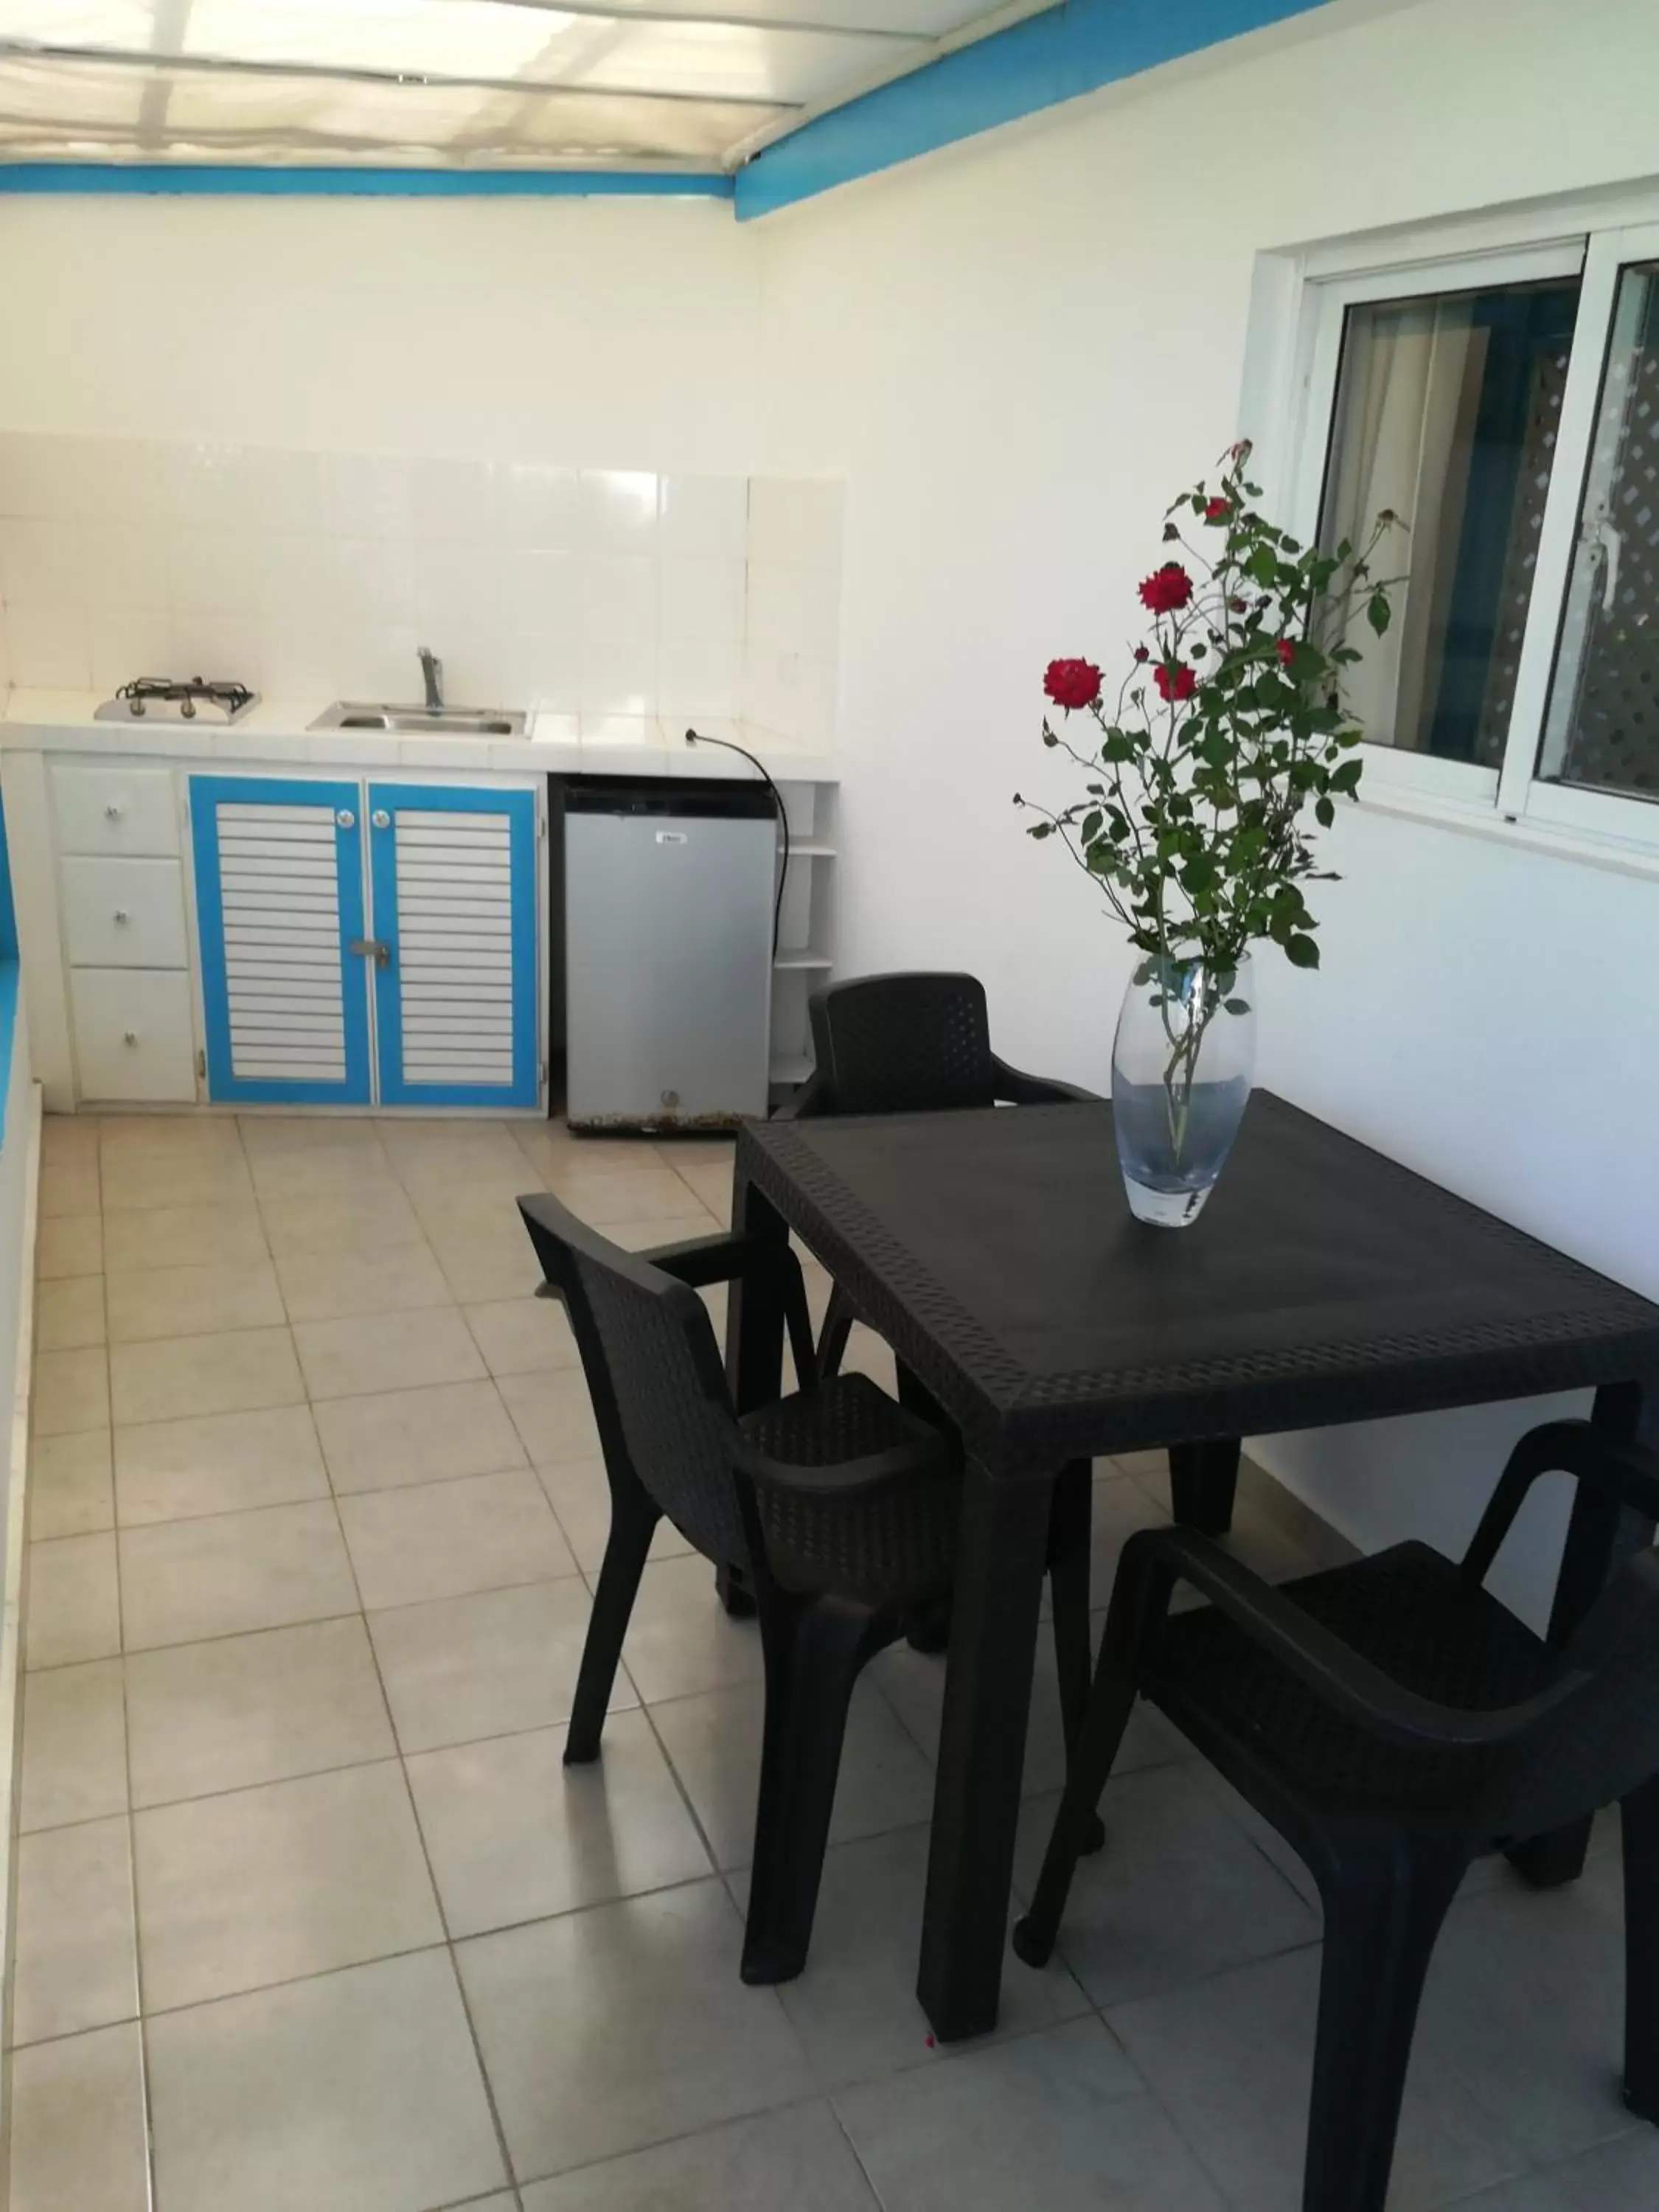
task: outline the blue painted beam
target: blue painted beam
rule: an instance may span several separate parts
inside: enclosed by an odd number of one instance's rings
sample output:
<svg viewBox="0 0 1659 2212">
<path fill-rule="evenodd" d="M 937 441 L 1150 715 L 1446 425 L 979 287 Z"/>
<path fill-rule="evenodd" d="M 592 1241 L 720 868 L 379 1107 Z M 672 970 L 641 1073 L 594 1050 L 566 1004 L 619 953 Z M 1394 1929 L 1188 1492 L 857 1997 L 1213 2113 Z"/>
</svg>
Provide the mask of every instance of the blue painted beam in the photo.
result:
<svg viewBox="0 0 1659 2212">
<path fill-rule="evenodd" d="M 1311 11 L 1324 0 L 1064 0 L 1064 3 L 968 46 L 811 120 L 759 153 L 736 175 L 736 212 L 740 221 L 755 218 L 817 193 L 1270 24 Z"/>
<path fill-rule="evenodd" d="M 325 197 L 688 197 L 731 198 L 733 179 L 720 172 L 593 170 L 465 170 L 336 167 L 261 167 L 222 164 L 23 162 L 0 165 L 0 193 L 237 195 L 305 195 Z"/>
</svg>

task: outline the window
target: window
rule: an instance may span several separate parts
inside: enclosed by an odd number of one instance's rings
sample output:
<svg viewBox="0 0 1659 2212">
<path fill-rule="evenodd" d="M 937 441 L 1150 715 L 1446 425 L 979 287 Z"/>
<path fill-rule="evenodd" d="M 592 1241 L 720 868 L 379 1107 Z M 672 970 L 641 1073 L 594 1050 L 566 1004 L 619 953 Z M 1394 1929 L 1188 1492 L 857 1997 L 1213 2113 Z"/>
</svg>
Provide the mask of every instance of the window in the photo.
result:
<svg viewBox="0 0 1659 2212">
<path fill-rule="evenodd" d="M 1400 577 L 1394 624 L 1382 640 L 1355 633 L 1364 657 L 1352 672 L 1352 700 L 1369 740 L 1367 784 L 1375 793 L 1410 793 L 1543 831 L 1659 850 L 1659 225 L 1608 221 L 1604 227 L 1510 246 L 1486 227 L 1474 252 L 1402 258 L 1395 239 L 1389 266 L 1349 272 L 1316 255 L 1301 269 L 1286 500 L 1291 528 L 1328 546 L 1364 537 L 1381 508 L 1401 518 L 1379 554 L 1380 572 Z M 1534 237 L 1547 218 L 1528 215 Z"/>
</svg>

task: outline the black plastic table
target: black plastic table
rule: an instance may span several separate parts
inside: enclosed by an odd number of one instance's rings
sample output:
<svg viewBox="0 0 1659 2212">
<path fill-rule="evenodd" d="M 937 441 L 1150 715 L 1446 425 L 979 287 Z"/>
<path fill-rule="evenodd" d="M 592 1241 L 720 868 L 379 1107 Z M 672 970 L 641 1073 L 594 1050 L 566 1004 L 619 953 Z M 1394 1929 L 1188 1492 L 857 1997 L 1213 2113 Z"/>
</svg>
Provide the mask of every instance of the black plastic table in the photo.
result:
<svg viewBox="0 0 1659 2212">
<path fill-rule="evenodd" d="M 960 1429 L 968 1457 L 917 1993 L 939 2037 L 951 2040 L 989 2030 L 996 2021 L 1052 1478 L 1069 1460 L 1142 1448 L 1169 1447 L 1176 1516 L 1218 1533 L 1227 1526 L 1242 1437 L 1595 1386 L 1596 1420 L 1626 1435 L 1650 1427 L 1659 1397 L 1659 1307 L 1492 1217 L 1267 1092 L 1256 1092 L 1222 1182 L 1197 1224 L 1176 1232 L 1134 1221 L 1122 1193 L 1108 1104 L 770 1122 L 744 1128 L 736 1151 L 735 1225 L 762 1237 L 796 1232 Z M 1652 1540 L 1653 1529 L 1620 1522 L 1582 1486 L 1563 1560 L 1551 1633 L 1570 1633 L 1624 1549 Z M 767 1401 L 781 1389 L 781 1316 L 734 1285 L 727 1341 L 731 1379 L 740 1408 Z M 1541 1838 L 1516 1856 L 1536 1881 L 1566 1879 L 1582 1864 L 1582 1837 Z"/>
</svg>

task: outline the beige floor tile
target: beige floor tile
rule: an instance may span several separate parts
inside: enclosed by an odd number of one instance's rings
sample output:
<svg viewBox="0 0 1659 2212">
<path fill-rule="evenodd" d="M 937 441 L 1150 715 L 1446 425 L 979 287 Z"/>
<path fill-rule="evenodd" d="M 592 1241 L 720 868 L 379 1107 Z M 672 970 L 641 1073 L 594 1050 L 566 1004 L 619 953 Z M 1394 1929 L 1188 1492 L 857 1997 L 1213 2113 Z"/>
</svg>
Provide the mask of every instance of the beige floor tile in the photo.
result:
<svg viewBox="0 0 1659 2212">
<path fill-rule="evenodd" d="M 540 1730 L 421 1754 L 408 1760 L 410 1782 L 452 1934 L 471 1935 L 704 1876 L 711 1870 L 708 1854 L 645 1717 L 638 1711 L 615 1712 L 607 1722 L 602 1760 L 580 1767 L 562 1765 L 565 1729 Z"/>
<path fill-rule="evenodd" d="M 674 1168 L 692 1193 L 695 1201 L 713 1215 L 723 1226 L 729 1224 L 732 1188 L 732 1167 L 731 1162 L 696 1162 L 676 1159 Z"/>
<path fill-rule="evenodd" d="M 501 1230 L 488 1238 L 458 1239 L 434 1234 L 432 1242 L 441 1267 L 455 1297 L 465 1304 L 494 1303 L 533 1297 L 544 1278 L 526 1234 L 520 1228 Z"/>
<path fill-rule="evenodd" d="M 299 1403 L 306 1395 L 289 1329 L 274 1327 L 199 1334 L 111 1347 L 111 1377 L 116 1421 L 121 1425 L 177 1419 Z"/>
<path fill-rule="evenodd" d="M 134 2018 L 138 2011 L 137 1969 L 128 1820 L 123 1815 L 27 1835 L 19 1844 L 13 2022 L 13 2041 L 21 2045 Z"/>
<path fill-rule="evenodd" d="M 368 1394 L 481 1378 L 487 1370 L 459 1311 L 447 1306 L 344 1320 L 297 1323 L 293 1333 L 308 1390 L 313 1400 Z"/>
<path fill-rule="evenodd" d="M 113 1152 L 106 1146 L 102 1167 L 103 1205 L 106 1212 L 171 1207 L 234 1206 L 252 1201 L 254 1188 L 240 1150 L 218 1144 L 136 1153 L 125 1146 Z"/>
<path fill-rule="evenodd" d="M 37 1232 L 36 1271 L 40 1281 L 46 1281 L 98 1274 L 103 1268 L 103 1233 L 101 1218 L 96 1216 L 70 1216 L 40 1220 Z"/>
<path fill-rule="evenodd" d="M 358 1616 L 138 1654 L 125 1662 L 133 1802 L 147 1807 L 388 1757 L 397 1749 L 364 1623 Z"/>
<path fill-rule="evenodd" d="M 576 1572 L 576 1565 L 534 1474 L 526 1468 L 422 1485 L 350 1494 L 339 1499 L 339 1514 L 365 1607 L 385 1607 L 550 1579 Z"/>
<path fill-rule="evenodd" d="M 760 1642 L 754 1621 L 736 1621 L 726 1614 L 715 1593 L 714 1567 L 698 1554 L 694 1553 L 647 1564 L 624 1641 L 623 1662 L 646 1704 L 760 1680 L 762 1667 Z"/>
<path fill-rule="evenodd" d="M 607 1238 L 626 1250 L 647 1254 L 653 1248 L 716 1234 L 720 1224 L 704 1209 L 672 1217 L 606 1223 L 603 1232 Z"/>
<path fill-rule="evenodd" d="M 143 2051 L 139 2028 L 136 2025 L 111 2027 L 18 2052 L 12 2063 L 10 2212 L 149 2212 L 149 2199 Z"/>
<path fill-rule="evenodd" d="M 106 1268 L 111 1276 L 132 1271 L 192 1266 L 246 1266 L 261 1261 L 268 1255 L 264 1227 L 258 1209 L 251 1204 L 220 1206 L 184 1206 L 112 1215 L 107 1223 L 105 1239 Z"/>
<path fill-rule="evenodd" d="M 100 1277 L 93 1274 L 44 1279 L 38 1287 L 35 1304 L 35 1347 L 45 1352 L 101 1346 L 106 1340 L 104 1286 Z"/>
<path fill-rule="evenodd" d="M 327 1498 L 329 1484 L 309 1407 L 294 1405 L 171 1421 L 125 1425 L 115 1431 L 115 1482 L 122 1524 L 130 1528 L 156 1522 Z"/>
<path fill-rule="evenodd" d="M 589 1594 L 579 1577 L 554 1582 L 425 1603 L 370 1614 L 369 1626 L 401 1746 L 406 1753 L 560 1723 L 568 1720 L 590 1611 Z M 633 1688 L 620 1670 L 612 1698 L 613 1711 L 637 1704 Z"/>
<path fill-rule="evenodd" d="M 506 2176 L 449 1956 L 436 1949 L 159 2016 L 148 2027 L 157 2203 L 172 2212 L 401 2212 L 452 2204 L 499 2186 Z"/>
<path fill-rule="evenodd" d="M 675 1218 L 699 1209 L 701 1200 L 690 1196 L 687 1184 L 668 1167 L 611 1172 L 593 1170 L 579 1163 L 550 1171 L 550 1183 L 556 1197 L 582 1220 L 602 1230 L 609 1224 Z"/>
<path fill-rule="evenodd" d="M 400 1764 L 391 1759 L 139 1813 L 133 1826 L 146 2008 L 161 2011 L 440 1943 L 444 1932 Z"/>
<path fill-rule="evenodd" d="M 41 1136 L 42 1158 L 54 1163 L 90 1157 L 95 1160 L 99 1154 L 100 1125 L 96 1115 L 59 1112 L 48 1109 L 43 1115 Z"/>
<path fill-rule="evenodd" d="M 434 1258 L 424 1244 L 410 1243 L 358 1252 L 288 1254 L 278 1261 L 276 1269 L 289 1319 L 295 1322 L 319 1322 L 398 1312 L 451 1303 L 451 1293 Z"/>
<path fill-rule="evenodd" d="M 33 1427 L 36 1437 L 50 1437 L 107 1427 L 110 1418 L 109 1366 L 106 1351 L 102 1347 L 38 1352 L 34 1362 L 32 1409 Z"/>
<path fill-rule="evenodd" d="M 635 1172 L 667 1165 L 667 1150 L 642 1137 L 621 1136 L 611 1138 L 574 1134 L 562 1121 L 542 1123 L 516 1123 L 511 1126 L 514 1138 L 530 1162 L 545 1171 Z"/>
<path fill-rule="evenodd" d="M 114 1656 L 120 1649 L 120 1619 L 116 1565 L 116 1539 L 112 1533 L 103 1532 L 32 1544 L 29 1547 L 27 1609 L 24 1638 L 27 1667 L 36 1669 Z"/>
<path fill-rule="evenodd" d="M 434 1240 L 454 1244 L 525 1234 L 516 1202 L 530 1180 L 521 1162 L 517 1173 L 477 1181 L 458 1182 L 450 1177 L 410 1184 L 410 1197 L 425 1233 Z"/>
<path fill-rule="evenodd" d="M 332 1114 L 309 1108 L 301 1113 L 247 1112 L 237 1117 L 242 1146 L 251 1164 L 264 1157 L 285 1152 L 313 1153 L 322 1152 L 362 1151 L 384 1158 L 379 1131 L 373 1118 L 362 1115 Z"/>
<path fill-rule="evenodd" d="M 315 1620 L 353 1612 L 359 1602 L 332 1502 L 284 1505 L 122 1530 L 119 1539 L 124 1633 L 128 1651 Z"/>
<path fill-rule="evenodd" d="M 39 1210 L 42 1218 L 79 1216 L 96 1216 L 100 1211 L 100 1178 L 96 1162 L 84 1158 L 42 1164 L 39 1188 Z"/>
<path fill-rule="evenodd" d="M 537 1469 L 537 1474 L 580 1568 L 596 1574 L 603 1562 L 611 1526 L 611 1497 L 602 1459 L 565 1461 Z M 653 1559 L 681 1556 L 694 1548 L 665 1516 L 659 1523 L 649 1556 Z"/>
<path fill-rule="evenodd" d="M 261 1209 L 272 1254 L 280 1258 L 304 1253 L 341 1253 L 422 1242 L 419 1224 L 409 1200 L 400 1190 L 376 1187 L 372 1191 L 264 1201 Z"/>
<path fill-rule="evenodd" d="M 27 1676 L 25 1686 L 21 1749 L 20 1826 L 26 1832 L 100 1818 L 124 1811 L 128 1802 L 122 1665 L 112 1659 L 53 1668 Z"/>
<path fill-rule="evenodd" d="M 102 1428 L 36 1439 L 31 1450 L 29 1470 L 29 1535 L 36 1541 L 109 1529 L 114 1526 L 114 1498 L 111 1474 L 110 1431 Z"/>
<path fill-rule="evenodd" d="M 527 2187 L 521 2195 L 525 2212 L 878 2212 L 877 2204 L 829 2103 L 807 2104 L 712 2129 Z"/>
<path fill-rule="evenodd" d="M 799 2100 L 812 2086 L 803 2055 L 774 1990 L 744 1988 L 737 1973 L 741 1925 L 723 1886 L 713 1881 L 662 1891 L 465 1942 L 455 1953 L 514 2166 L 524 2178 L 547 2176 L 717 2122 Z M 602 2066 L 594 2062 L 606 2050 L 626 2052 L 625 2063 Z"/>
<path fill-rule="evenodd" d="M 500 1377 L 500 1392 L 532 1462 L 549 1465 L 572 1459 L 592 1459 L 600 1451 L 599 1440 L 585 1374 L 580 1368 Z"/>
<path fill-rule="evenodd" d="M 376 1142 L 301 1148 L 297 1146 L 256 1151 L 250 1162 L 252 1182 L 260 1201 L 277 1204 L 343 1197 L 355 1200 L 399 1193 L 401 1187 L 387 1158 Z"/>
<path fill-rule="evenodd" d="M 130 1158 L 159 1155 L 169 1157 L 234 1156 L 240 1152 L 240 1135 L 236 1116 L 216 1112 L 184 1114 L 112 1112 L 103 1117 L 99 1127 L 103 1156 Z"/>
<path fill-rule="evenodd" d="M 228 1265 L 188 1266 L 119 1273 L 110 1278 L 107 1289 L 111 1341 L 118 1345 L 196 1334 L 282 1325 L 287 1316 L 270 1261 L 260 1260 Z"/>
<path fill-rule="evenodd" d="M 569 1369 L 579 1364 L 580 1356 L 567 1315 L 558 1301 L 533 1297 L 475 1304 L 465 1307 L 466 1321 L 493 1376 Z"/>
<path fill-rule="evenodd" d="M 495 1385 L 487 1380 L 324 1401 L 313 1409 L 331 1478 L 341 1494 L 522 1467 L 526 1455 Z"/>
<path fill-rule="evenodd" d="M 495 1173 L 521 1172 L 522 1163 L 515 1140 L 506 1124 L 490 1120 L 404 1120 L 383 1118 L 379 1124 L 380 1139 L 399 1175 L 415 1178 L 434 1174 L 453 1180 Z"/>
</svg>

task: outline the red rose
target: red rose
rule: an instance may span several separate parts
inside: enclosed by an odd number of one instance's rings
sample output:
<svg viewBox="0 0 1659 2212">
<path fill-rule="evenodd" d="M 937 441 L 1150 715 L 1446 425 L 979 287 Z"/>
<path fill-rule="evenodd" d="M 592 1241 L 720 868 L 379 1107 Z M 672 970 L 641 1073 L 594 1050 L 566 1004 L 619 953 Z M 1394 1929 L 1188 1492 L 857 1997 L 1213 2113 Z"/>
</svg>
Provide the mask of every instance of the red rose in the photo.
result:
<svg viewBox="0 0 1659 2212">
<path fill-rule="evenodd" d="M 1275 649 L 1280 663 L 1287 668 L 1292 665 L 1296 652 L 1295 642 L 1290 639 L 1281 637 L 1276 642 Z"/>
<path fill-rule="evenodd" d="M 1102 672 L 1097 666 L 1082 659 L 1060 659 L 1050 662 L 1044 675 L 1044 690 L 1050 700 L 1065 710 L 1085 709 L 1095 704 L 1100 696 Z"/>
<path fill-rule="evenodd" d="M 1161 663 L 1154 671 L 1154 682 L 1160 696 L 1167 702 L 1182 702 L 1192 697 L 1197 690 L 1197 678 L 1191 667 L 1178 664 L 1172 669 L 1168 663 Z"/>
<path fill-rule="evenodd" d="M 1175 562 L 1164 564 L 1139 585 L 1139 595 L 1145 605 L 1156 614 L 1175 611 L 1187 605 L 1192 598 L 1193 583 L 1183 567 Z"/>
<path fill-rule="evenodd" d="M 1230 516 L 1232 511 L 1231 501 L 1218 496 L 1210 499 L 1206 507 L 1204 518 L 1206 522 L 1214 523 L 1224 520 Z"/>
<path fill-rule="evenodd" d="M 1133 653 L 1133 659 L 1138 663 L 1143 663 L 1150 659 L 1150 649 L 1144 644 L 1136 647 Z"/>
</svg>

